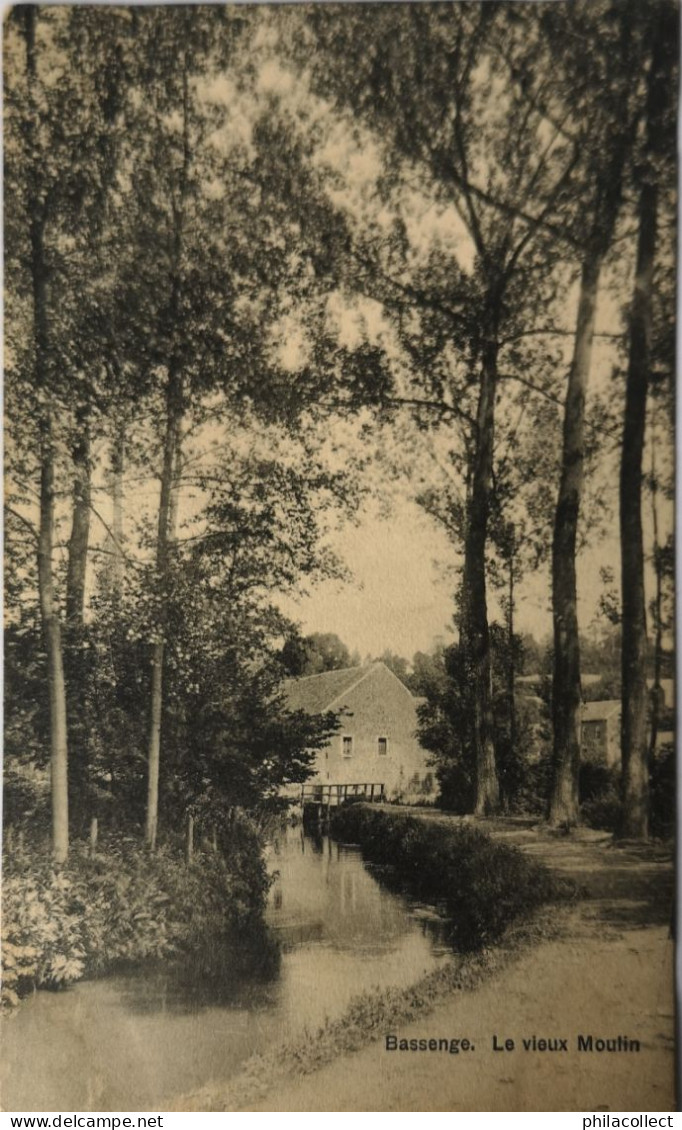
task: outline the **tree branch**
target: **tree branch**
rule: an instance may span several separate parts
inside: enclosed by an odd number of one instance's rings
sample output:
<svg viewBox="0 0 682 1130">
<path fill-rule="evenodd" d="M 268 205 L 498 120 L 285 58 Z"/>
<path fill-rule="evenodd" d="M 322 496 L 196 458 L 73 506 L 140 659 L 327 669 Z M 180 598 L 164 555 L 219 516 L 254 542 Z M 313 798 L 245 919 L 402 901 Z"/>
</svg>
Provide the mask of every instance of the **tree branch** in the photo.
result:
<svg viewBox="0 0 682 1130">
<path fill-rule="evenodd" d="M 575 337 L 575 329 L 561 329 L 557 327 L 547 327 L 523 331 L 517 333 L 501 339 L 499 344 L 500 348 L 526 337 L 543 336 L 570 337 Z M 601 339 L 618 341 L 622 341 L 625 336 L 625 330 L 620 333 L 598 332 L 592 336 L 596 339 Z"/>
<path fill-rule="evenodd" d="M 550 392 L 526 378 L 516 373 L 499 373 L 499 379 L 514 381 L 528 388 L 546 399 L 562 408 L 564 407 L 564 400 L 559 396 Z M 586 421 L 587 426 L 591 428 L 596 433 L 609 436 L 619 441 L 621 437 L 618 429 L 605 428 Z"/>
<path fill-rule="evenodd" d="M 438 412 L 443 415 L 449 415 L 465 421 L 468 425 L 473 426 L 475 422 L 469 414 L 455 405 L 449 405 L 442 401 L 433 401 L 416 398 L 402 397 L 384 397 L 376 407 L 381 408 L 401 407 L 426 408 Z M 325 409 L 342 410 L 355 406 L 352 401 L 326 400 L 320 403 Z"/>
<path fill-rule="evenodd" d="M 90 509 L 95 516 L 99 521 L 111 539 L 117 550 L 124 559 L 128 563 L 135 568 L 143 568 L 143 566 L 138 562 L 127 554 L 118 540 L 112 529 L 92 503 L 90 502 Z"/>
<path fill-rule="evenodd" d="M 578 161 L 579 151 L 576 147 L 570 160 L 554 186 L 539 216 L 532 221 L 511 255 L 506 269 L 511 273 L 528 243 L 539 227 L 543 225 L 558 196 L 568 181 Z"/>
<path fill-rule="evenodd" d="M 38 539 L 38 532 L 34 525 L 18 511 L 8 504 L 5 507 L 6 512 L 14 517 L 26 527 L 31 533 L 33 538 L 37 543 Z"/>
<path fill-rule="evenodd" d="M 372 274 L 379 277 L 382 281 L 410 299 L 415 303 L 443 314 L 451 319 L 456 320 L 462 315 L 447 304 L 435 298 L 427 292 L 415 287 L 408 283 L 402 282 L 390 275 L 370 259 L 359 252 L 351 251 L 352 258 Z M 375 298 L 374 293 L 364 293 L 366 297 Z"/>
<path fill-rule="evenodd" d="M 479 199 L 504 215 L 521 220 L 527 224 L 547 231 L 558 239 L 566 243 L 575 250 L 582 251 L 583 247 L 582 243 L 568 232 L 563 226 L 552 223 L 546 219 L 541 219 L 527 212 L 523 209 L 493 196 L 469 180 L 467 189 Z M 455 168 L 450 164 L 444 173 L 449 176 L 463 192 L 462 179 Z"/>
</svg>

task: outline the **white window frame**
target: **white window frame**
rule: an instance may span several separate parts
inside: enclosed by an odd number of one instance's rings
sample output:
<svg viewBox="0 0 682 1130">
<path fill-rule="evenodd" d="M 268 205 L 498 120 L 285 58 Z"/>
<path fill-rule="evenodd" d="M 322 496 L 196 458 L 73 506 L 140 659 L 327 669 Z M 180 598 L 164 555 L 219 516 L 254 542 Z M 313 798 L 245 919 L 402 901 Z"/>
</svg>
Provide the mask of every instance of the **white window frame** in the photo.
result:
<svg viewBox="0 0 682 1130">
<path fill-rule="evenodd" d="M 388 756 L 389 752 L 389 738 L 384 734 L 379 734 L 376 739 L 377 756 Z M 383 753 L 381 752 L 380 747 L 380 742 L 385 742 L 385 749 Z"/>
<path fill-rule="evenodd" d="M 351 759 L 353 756 L 353 745 L 354 747 L 353 735 L 347 734 L 343 734 L 341 737 L 341 747 L 342 757 L 345 759 Z M 348 747 L 349 752 L 345 752 Z"/>
</svg>

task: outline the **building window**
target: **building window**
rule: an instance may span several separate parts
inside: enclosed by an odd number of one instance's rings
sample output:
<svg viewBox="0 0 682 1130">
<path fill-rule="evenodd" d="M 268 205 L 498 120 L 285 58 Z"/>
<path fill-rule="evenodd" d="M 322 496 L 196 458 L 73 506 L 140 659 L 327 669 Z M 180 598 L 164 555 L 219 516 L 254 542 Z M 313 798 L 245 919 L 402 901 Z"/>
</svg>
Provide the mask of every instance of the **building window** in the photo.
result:
<svg viewBox="0 0 682 1130">
<path fill-rule="evenodd" d="M 388 751 L 388 739 L 385 737 L 378 737 L 378 755 L 386 755 Z"/>
<path fill-rule="evenodd" d="M 353 740 L 352 736 L 343 736 L 342 741 L 342 753 L 345 758 L 351 758 L 353 751 Z"/>
</svg>

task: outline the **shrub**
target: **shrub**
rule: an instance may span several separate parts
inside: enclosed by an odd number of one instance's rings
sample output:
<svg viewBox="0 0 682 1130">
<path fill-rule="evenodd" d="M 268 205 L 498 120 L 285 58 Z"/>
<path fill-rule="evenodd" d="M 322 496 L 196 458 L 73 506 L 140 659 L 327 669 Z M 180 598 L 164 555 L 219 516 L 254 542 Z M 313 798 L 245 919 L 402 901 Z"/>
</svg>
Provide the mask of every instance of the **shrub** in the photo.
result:
<svg viewBox="0 0 682 1130">
<path fill-rule="evenodd" d="M 541 756 L 534 762 L 529 762 L 525 765 L 522 778 L 510 809 L 513 814 L 533 815 L 544 818 L 547 808 L 552 774 L 551 755 L 544 751 Z"/>
<path fill-rule="evenodd" d="M 616 787 L 610 785 L 583 803 L 580 808 L 581 821 L 589 827 L 600 830 L 614 833 L 618 832 L 621 825 L 622 807 L 619 791 Z"/>
<path fill-rule="evenodd" d="M 676 821 L 676 753 L 674 744 L 666 744 L 658 751 L 651 768 L 650 791 L 651 831 L 656 837 L 667 838 L 674 836 Z"/>
<path fill-rule="evenodd" d="M 445 825 L 397 813 L 357 805 L 338 809 L 333 816 L 332 830 L 336 836 L 360 844 L 364 855 L 373 861 L 387 866 L 396 882 L 412 896 L 432 902 L 442 908 L 448 921 L 449 940 L 461 951 L 475 950 L 498 937 L 510 922 L 540 905 L 567 892 L 546 868 L 527 858 L 516 848 L 496 841 L 479 829 L 466 825 Z"/>
<path fill-rule="evenodd" d="M 579 779 L 580 815 L 582 823 L 592 828 L 610 832 L 617 832 L 620 826 L 622 813 L 622 805 L 620 797 L 620 775 L 617 769 L 589 762 L 581 764 Z"/>
<path fill-rule="evenodd" d="M 619 769 L 585 760 L 580 766 L 579 773 L 579 797 L 581 803 L 594 800 L 613 790 L 618 790 L 620 774 Z"/>
<path fill-rule="evenodd" d="M 187 867 L 179 847 L 169 844 L 150 856 L 135 839 L 112 838 L 105 851 L 89 858 L 84 844 L 75 844 L 67 865 L 57 870 L 47 857 L 38 857 L 22 847 L 7 853 L 3 883 L 3 978 L 2 1001 L 10 1007 L 33 988 L 58 988 L 121 963 L 181 956 L 207 975 L 221 971 L 227 951 L 245 950 L 239 942 L 260 930 L 269 881 L 261 853 L 259 836 L 247 818 L 237 813 L 223 837 L 225 853 L 201 854 Z"/>
<path fill-rule="evenodd" d="M 622 825 L 623 807 L 621 797 L 620 769 L 586 763 L 580 769 L 581 820 L 589 827 L 618 834 Z M 673 744 L 663 746 L 656 754 L 650 769 L 650 790 L 649 794 L 650 818 L 650 832 L 654 837 L 669 838 L 674 835 L 676 819 L 676 769 L 675 748 Z"/>
</svg>

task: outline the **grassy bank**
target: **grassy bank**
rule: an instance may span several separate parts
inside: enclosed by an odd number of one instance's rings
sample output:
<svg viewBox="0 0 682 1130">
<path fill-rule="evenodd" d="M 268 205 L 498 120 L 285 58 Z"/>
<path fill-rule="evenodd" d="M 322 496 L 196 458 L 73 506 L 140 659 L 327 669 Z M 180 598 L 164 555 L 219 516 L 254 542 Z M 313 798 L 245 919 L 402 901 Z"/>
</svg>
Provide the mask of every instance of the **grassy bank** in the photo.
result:
<svg viewBox="0 0 682 1130">
<path fill-rule="evenodd" d="M 85 977 L 104 973 L 121 963 L 179 959 L 193 976 L 219 977 L 227 959 L 233 965 L 260 955 L 264 961 L 274 958 L 263 931 L 262 916 L 269 882 L 263 861 L 259 836 L 246 817 L 236 818 L 227 833 L 221 852 L 199 853 L 189 866 L 183 858 L 181 845 L 169 842 L 152 855 L 142 849 L 138 838 L 109 837 L 92 859 L 85 844 L 75 843 L 67 865 L 56 869 L 47 855 L 30 845 L 5 852 L 3 875 L 2 924 L 2 1002 L 10 1009 L 35 988 L 57 989 Z"/>
<path fill-rule="evenodd" d="M 509 928 L 496 946 L 482 948 L 477 952 L 455 957 L 406 988 L 390 988 L 363 993 L 353 1001 L 340 1017 L 331 1019 L 314 1031 L 305 1031 L 295 1038 L 251 1058 L 239 1074 L 229 1084 L 206 1088 L 178 1100 L 177 1109 L 187 1111 L 234 1111 L 247 1110 L 279 1086 L 294 1078 L 306 1076 L 350 1053 L 358 1051 L 430 1013 L 455 993 L 472 991 L 503 969 L 518 954 L 528 946 L 559 936 L 562 930 L 562 916 L 546 908 L 525 921 Z"/>
<path fill-rule="evenodd" d="M 481 830 L 466 824 L 442 825 L 403 813 L 359 804 L 340 808 L 332 816 L 332 832 L 337 839 L 359 844 L 366 859 L 386 866 L 388 880 L 414 897 L 437 905 L 446 918 L 449 941 L 460 952 L 474 951 L 497 939 L 513 921 L 527 916 L 544 903 L 568 898 L 576 890 L 571 883 L 559 879 L 544 866 L 528 858 L 515 847 L 498 842 Z"/>
<path fill-rule="evenodd" d="M 387 866 L 384 877 L 420 898 L 438 905 L 448 917 L 451 939 L 458 952 L 451 959 L 407 988 L 391 987 L 361 994 L 339 1017 L 251 1059 L 231 1084 L 184 1097 L 178 1109 L 237 1111 L 247 1109 L 284 1080 L 310 1074 L 347 1053 L 356 1051 L 425 1016 L 454 993 L 472 990 L 499 971 L 523 948 L 559 935 L 564 917 L 555 908 L 540 904 L 565 899 L 576 891 L 573 883 L 560 880 L 546 868 L 530 860 L 515 848 L 494 841 L 484 832 L 464 825 L 450 826 L 436 825 L 397 811 L 355 805 L 336 810 L 332 831 L 337 838 L 360 844 L 367 858 Z"/>
</svg>

